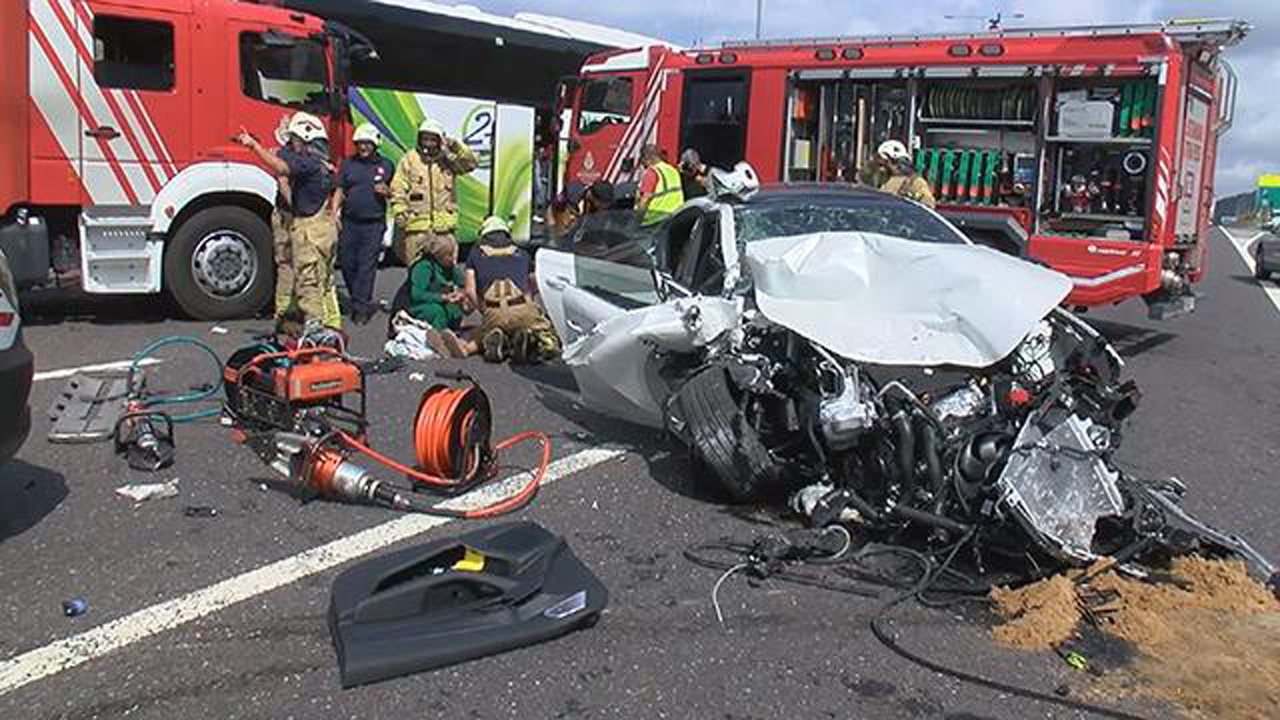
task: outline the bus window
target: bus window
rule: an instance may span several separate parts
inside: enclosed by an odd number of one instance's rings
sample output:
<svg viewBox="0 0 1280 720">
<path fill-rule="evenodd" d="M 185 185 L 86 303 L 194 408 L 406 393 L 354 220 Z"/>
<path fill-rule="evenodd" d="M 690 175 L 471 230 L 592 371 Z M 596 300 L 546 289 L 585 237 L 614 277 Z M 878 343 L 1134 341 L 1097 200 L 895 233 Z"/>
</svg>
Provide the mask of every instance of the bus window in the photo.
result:
<svg viewBox="0 0 1280 720">
<path fill-rule="evenodd" d="M 624 125 L 630 122 L 632 109 L 632 79 L 621 77 L 583 80 L 579 88 L 579 105 L 577 131 L 579 135 L 589 135 L 611 125 Z"/>
</svg>

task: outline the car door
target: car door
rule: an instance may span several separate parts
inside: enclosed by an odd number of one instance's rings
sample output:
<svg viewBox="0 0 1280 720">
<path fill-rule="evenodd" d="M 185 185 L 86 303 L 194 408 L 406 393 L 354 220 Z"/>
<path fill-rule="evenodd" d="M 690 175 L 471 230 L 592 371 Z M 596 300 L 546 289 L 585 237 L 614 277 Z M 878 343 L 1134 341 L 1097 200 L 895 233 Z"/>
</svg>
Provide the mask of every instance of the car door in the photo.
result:
<svg viewBox="0 0 1280 720">
<path fill-rule="evenodd" d="M 651 327 L 655 318 L 672 312 L 664 307 L 655 284 L 656 271 L 666 271 L 657 261 L 659 247 L 667 243 L 673 227 L 685 227 L 673 220 L 651 228 L 636 227 L 633 210 L 618 210 L 591 216 L 571 230 L 560 246 L 538 250 L 536 277 L 544 305 L 565 347 L 564 358 L 573 373 L 584 403 L 598 410 L 653 425 L 661 425 L 660 405 L 662 388 L 652 361 L 653 344 L 644 341 L 644 328 Z"/>
</svg>

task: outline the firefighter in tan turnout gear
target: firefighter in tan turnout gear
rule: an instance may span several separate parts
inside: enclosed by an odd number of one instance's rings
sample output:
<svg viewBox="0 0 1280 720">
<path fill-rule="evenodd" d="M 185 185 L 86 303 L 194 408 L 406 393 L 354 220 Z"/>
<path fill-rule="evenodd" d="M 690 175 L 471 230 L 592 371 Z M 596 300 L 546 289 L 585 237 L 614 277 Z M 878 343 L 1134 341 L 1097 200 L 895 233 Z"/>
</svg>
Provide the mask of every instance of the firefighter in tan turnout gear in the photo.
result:
<svg viewBox="0 0 1280 720">
<path fill-rule="evenodd" d="M 333 171 L 328 159 L 327 133 L 321 120 L 310 114 L 298 112 L 291 117 L 285 129 L 286 144 L 273 154 L 245 131 L 236 140 L 251 150 L 276 176 L 280 185 L 280 203 L 286 205 L 272 219 L 276 236 L 276 258 L 286 269 L 282 286 L 277 288 L 277 304 L 295 302 L 305 322 L 313 321 L 334 329 L 341 329 L 341 317 L 333 281 L 338 230 L 326 208 L 333 189 Z M 292 274 L 292 299 L 284 285 L 287 281 Z M 286 233 L 288 238 L 288 254 L 280 245 Z M 286 309 L 277 306 L 277 317 L 284 315 Z"/>
<path fill-rule="evenodd" d="M 443 242 L 456 242 L 454 235 L 458 220 L 454 190 L 455 176 L 469 174 L 477 165 L 477 158 L 466 145 L 445 135 L 443 128 L 436 120 L 425 119 L 419 127 L 416 151 L 410 151 L 401 158 L 390 186 L 390 201 L 397 228 L 405 234 L 400 250 L 400 260 L 411 267 L 427 246 Z"/>
<path fill-rule="evenodd" d="M 554 357 L 559 351 L 559 342 L 551 324 L 535 300 L 532 291 L 532 259 L 528 252 L 514 244 L 508 224 L 498 217 L 488 217 L 481 227 L 481 238 L 468 257 L 464 283 L 465 292 L 472 306 L 480 309 L 482 316 L 479 347 L 488 362 L 536 362 Z"/>
<path fill-rule="evenodd" d="M 888 174 L 888 179 L 879 187 L 881 191 L 909 199 L 931 208 L 936 207 L 936 201 L 927 180 L 918 174 L 912 164 L 910 152 L 903 143 L 897 140 L 887 140 L 880 145 L 877 151 L 877 159 L 882 169 Z"/>
</svg>

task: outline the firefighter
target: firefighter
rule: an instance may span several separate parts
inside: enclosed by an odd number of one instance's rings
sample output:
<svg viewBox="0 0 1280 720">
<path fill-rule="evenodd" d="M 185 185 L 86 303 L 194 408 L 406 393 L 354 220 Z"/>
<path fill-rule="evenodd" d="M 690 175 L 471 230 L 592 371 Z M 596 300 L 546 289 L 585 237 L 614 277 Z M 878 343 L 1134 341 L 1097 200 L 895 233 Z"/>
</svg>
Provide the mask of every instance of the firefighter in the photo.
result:
<svg viewBox="0 0 1280 720">
<path fill-rule="evenodd" d="M 651 226 L 667 218 L 684 202 L 680 172 L 664 160 L 661 151 L 657 145 L 649 144 L 642 148 L 640 156 L 641 164 L 645 169 L 641 179 L 636 207 L 639 215 L 641 227 Z"/>
<path fill-rule="evenodd" d="M 694 148 L 688 148 L 681 153 L 679 168 L 682 184 L 683 196 L 686 200 L 704 196 L 708 194 L 707 186 L 709 169 L 702 161 L 699 153 Z"/>
<path fill-rule="evenodd" d="M 387 198 L 395 167 L 377 153 L 381 135 L 372 124 L 366 123 L 357 127 L 352 136 L 357 153 L 343 162 L 333 200 L 333 215 L 340 227 L 338 261 L 352 302 L 351 317 L 356 324 L 365 324 L 376 314 L 378 307 L 372 300 L 378 261 L 386 228 Z"/>
<path fill-rule="evenodd" d="M 909 199 L 931 208 L 936 207 L 936 201 L 927 180 L 917 173 L 911 160 L 911 156 L 905 145 L 897 140 L 887 140 L 880 145 L 877 151 L 877 159 L 889 176 L 880 187 L 881 191 Z"/>
<path fill-rule="evenodd" d="M 509 359 L 519 363 L 540 361 L 555 356 L 559 350 L 559 342 L 549 321 L 534 299 L 531 255 L 512 241 L 509 225 L 500 218 L 491 216 L 482 224 L 480 241 L 468 256 L 464 287 L 471 306 L 480 309 L 482 314 L 479 348 L 472 344 L 468 349 L 472 352 L 482 348 L 485 361 L 502 362 Z"/>
<path fill-rule="evenodd" d="M 390 188 L 391 205 L 397 228 L 405 233 L 399 259 L 407 266 L 412 266 L 428 244 L 437 239 L 447 239 L 456 242 L 454 235 L 458 220 L 454 191 L 455 176 L 469 174 L 477 165 L 476 157 L 466 145 L 455 139 L 447 137 L 440 123 L 426 118 L 419 127 L 416 151 L 405 153 L 395 171 Z"/>
<path fill-rule="evenodd" d="M 249 149 L 279 178 L 286 181 L 290 216 L 286 223 L 282 215 L 282 228 L 288 232 L 296 302 L 305 322 L 315 322 L 334 329 L 341 329 L 341 317 L 333 284 L 337 230 L 330 213 L 326 211 L 333 185 L 332 167 L 327 160 L 328 147 L 326 130 L 322 122 L 312 115 L 298 111 L 290 118 L 286 131 L 288 143 L 274 153 L 267 150 L 254 138 L 243 130 L 236 140 Z"/>
</svg>

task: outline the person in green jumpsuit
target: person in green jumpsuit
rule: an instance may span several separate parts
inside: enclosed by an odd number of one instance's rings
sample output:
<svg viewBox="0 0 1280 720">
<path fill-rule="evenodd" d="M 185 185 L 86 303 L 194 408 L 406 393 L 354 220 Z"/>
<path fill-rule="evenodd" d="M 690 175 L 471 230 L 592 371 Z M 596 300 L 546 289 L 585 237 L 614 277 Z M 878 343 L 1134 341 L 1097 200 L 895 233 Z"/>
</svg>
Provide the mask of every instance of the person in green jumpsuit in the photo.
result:
<svg viewBox="0 0 1280 720">
<path fill-rule="evenodd" d="M 454 331 L 458 331 L 467 312 L 467 296 L 464 290 L 464 273 L 458 262 L 458 247 L 456 241 L 448 237 L 436 236 L 427 243 L 420 258 L 409 270 L 409 313 L 415 318 L 429 324 L 439 333 L 451 355 L 458 356 L 463 355 L 460 341 Z"/>
</svg>

